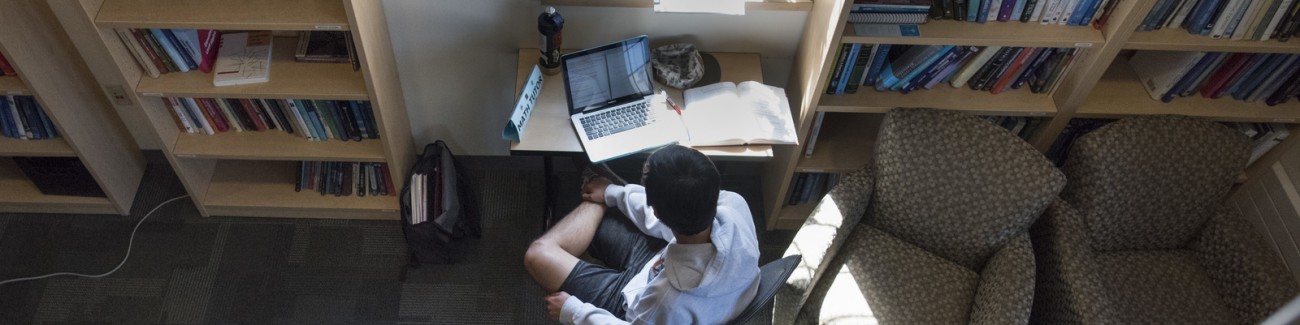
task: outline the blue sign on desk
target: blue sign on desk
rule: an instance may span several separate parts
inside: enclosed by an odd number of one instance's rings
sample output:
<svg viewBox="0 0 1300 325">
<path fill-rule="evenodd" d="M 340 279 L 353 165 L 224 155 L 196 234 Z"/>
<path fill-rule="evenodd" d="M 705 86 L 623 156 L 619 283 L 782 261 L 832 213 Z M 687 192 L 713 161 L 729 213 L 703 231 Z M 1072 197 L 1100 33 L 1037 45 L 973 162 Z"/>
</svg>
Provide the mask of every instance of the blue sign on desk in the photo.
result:
<svg viewBox="0 0 1300 325">
<path fill-rule="evenodd" d="M 535 64 L 531 73 L 523 88 L 511 117 L 502 133 L 503 139 L 515 142 L 519 142 L 529 119 L 534 108 L 542 87 L 543 82 L 540 70 Z"/>
</svg>

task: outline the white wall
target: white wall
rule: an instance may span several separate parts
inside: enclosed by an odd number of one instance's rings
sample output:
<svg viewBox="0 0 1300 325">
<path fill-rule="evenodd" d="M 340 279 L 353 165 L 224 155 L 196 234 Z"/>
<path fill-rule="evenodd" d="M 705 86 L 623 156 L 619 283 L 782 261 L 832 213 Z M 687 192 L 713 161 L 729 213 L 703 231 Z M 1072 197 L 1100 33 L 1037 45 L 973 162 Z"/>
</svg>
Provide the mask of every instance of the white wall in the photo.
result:
<svg viewBox="0 0 1300 325">
<path fill-rule="evenodd" d="M 459 154 L 478 155 L 508 155 L 508 143 L 499 137 L 516 98 L 514 91 L 518 48 L 536 48 L 540 37 L 536 30 L 536 17 L 542 7 L 537 0 L 385 0 L 384 4 L 415 142 L 418 148 L 442 138 Z M 784 87 L 807 13 L 792 11 L 752 11 L 743 16 L 676 14 L 655 14 L 646 8 L 557 7 L 565 20 L 564 48 L 584 48 L 642 34 L 650 35 L 652 46 L 682 41 L 694 43 L 703 51 L 761 53 L 766 83 Z"/>
</svg>

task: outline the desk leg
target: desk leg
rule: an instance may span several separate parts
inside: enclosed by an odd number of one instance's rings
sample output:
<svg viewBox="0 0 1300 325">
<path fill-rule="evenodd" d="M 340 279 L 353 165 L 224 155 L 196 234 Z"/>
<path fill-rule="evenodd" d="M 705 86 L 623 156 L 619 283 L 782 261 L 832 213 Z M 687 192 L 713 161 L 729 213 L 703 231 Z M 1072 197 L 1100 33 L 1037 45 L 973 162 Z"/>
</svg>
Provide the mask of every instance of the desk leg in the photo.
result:
<svg viewBox="0 0 1300 325">
<path fill-rule="evenodd" d="M 543 186 L 545 193 L 545 197 L 542 224 L 542 228 L 544 231 L 549 229 L 549 226 L 554 222 L 555 198 L 553 184 L 556 182 L 554 173 L 554 169 L 551 156 L 543 156 L 544 166 L 544 171 Z"/>
</svg>

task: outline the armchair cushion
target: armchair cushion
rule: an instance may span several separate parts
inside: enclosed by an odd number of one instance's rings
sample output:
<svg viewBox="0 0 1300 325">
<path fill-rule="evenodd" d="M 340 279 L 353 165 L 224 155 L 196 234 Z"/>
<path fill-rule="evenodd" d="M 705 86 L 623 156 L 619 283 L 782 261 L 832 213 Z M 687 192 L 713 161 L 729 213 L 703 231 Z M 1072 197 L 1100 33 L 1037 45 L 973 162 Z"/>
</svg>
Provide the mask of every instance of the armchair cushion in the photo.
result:
<svg viewBox="0 0 1300 325">
<path fill-rule="evenodd" d="M 1201 269 L 1193 251 L 1180 249 L 1135 251 L 1111 252 L 1096 254 L 1095 266 L 1102 279 L 1102 291 L 1111 302 L 1110 307 L 1116 309 L 1107 323 L 1148 324 L 1160 323 L 1177 324 L 1234 324 L 1235 315 L 1220 298 L 1213 282 Z"/>
<path fill-rule="evenodd" d="M 866 299 L 870 307 L 837 305 L 853 309 L 868 309 L 884 324 L 967 324 L 980 280 L 977 273 L 871 227 L 861 225 L 856 227 L 840 254 L 852 277 L 848 279 L 837 276 L 833 281 L 852 281 Z M 831 301 L 823 301 L 821 315 L 846 314 L 826 310 L 833 306 Z"/>
<path fill-rule="evenodd" d="M 1200 266 L 1213 281 L 1220 296 L 1242 323 L 1256 324 L 1261 322 L 1278 309 L 1300 291 L 1294 279 L 1290 276 L 1278 257 L 1266 245 L 1262 236 L 1247 226 L 1244 218 L 1233 210 L 1221 209 L 1210 221 L 1201 234 L 1189 247 L 1195 252 Z"/>
<path fill-rule="evenodd" d="M 826 273 L 832 261 L 863 215 L 872 190 L 871 168 L 864 168 L 845 175 L 840 181 L 818 204 L 796 234 L 783 256 L 802 255 L 803 257 L 799 265 L 781 287 L 775 298 L 774 324 L 789 324 L 793 322 L 805 305 L 814 288 L 815 281 Z"/>
<path fill-rule="evenodd" d="M 875 157 L 876 171 L 876 189 L 863 222 L 913 245 L 972 270 L 982 270 L 986 261 L 1011 238 L 1025 231 L 1053 200 L 1065 183 L 1065 177 L 1034 148 L 1006 131 L 974 116 L 958 112 L 927 109 L 894 109 L 884 119 Z"/>
<path fill-rule="evenodd" d="M 1035 275 L 1035 264 L 1031 242 L 1027 233 L 1023 233 L 1010 241 L 1001 249 L 995 253 L 981 272 L 970 323 L 975 324 L 1028 324 L 1034 295 Z"/>
<path fill-rule="evenodd" d="M 1094 250 L 1111 251 L 1146 249 L 1172 249 L 1182 247 L 1198 235 L 1201 229 L 1231 188 L 1232 182 L 1245 165 L 1249 155 L 1246 137 L 1222 125 L 1183 116 L 1151 116 L 1128 118 L 1111 123 L 1078 139 L 1072 148 L 1063 170 L 1071 182 L 1061 195 L 1083 216 Z"/>
</svg>

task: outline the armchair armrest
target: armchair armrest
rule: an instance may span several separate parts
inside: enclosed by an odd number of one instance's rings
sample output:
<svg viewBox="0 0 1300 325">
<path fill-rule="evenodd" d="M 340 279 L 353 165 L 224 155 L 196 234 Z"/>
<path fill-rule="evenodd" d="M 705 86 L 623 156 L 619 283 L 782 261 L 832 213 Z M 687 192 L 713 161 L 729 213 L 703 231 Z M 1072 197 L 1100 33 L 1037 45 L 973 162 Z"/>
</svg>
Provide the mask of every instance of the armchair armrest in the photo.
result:
<svg viewBox="0 0 1300 325">
<path fill-rule="evenodd" d="M 1030 230 L 1034 248 L 1037 277 L 1034 300 L 1031 315 L 1032 324 L 1100 324 L 1111 318 L 1103 314 L 1113 309 L 1107 307 L 1096 272 L 1092 268 L 1094 256 L 1087 230 L 1080 215 L 1066 201 L 1057 198 L 1042 217 Z"/>
<path fill-rule="evenodd" d="M 874 181 L 871 172 L 872 168 L 868 167 L 848 174 L 822 199 L 798 231 L 783 256 L 802 255 L 804 259 L 780 288 L 775 299 L 776 310 L 774 324 L 791 324 L 811 293 L 813 287 L 822 277 L 833 258 L 864 214 L 871 196 Z"/>
<path fill-rule="evenodd" d="M 1247 227 L 1241 215 L 1228 209 L 1220 209 L 1219 213 L 1212 217 L 1200 234 L 1190 245 L 1203 269 L 1213 281 L 1220 295 L 1232 310 L 1246 323 L 1260 323 L 1298 293 L 1297 284 L 1284 267 L 1279 257 L 1268 248 L 1261 235 Z"/>
<path fill-rule="evenodd" d="M 1027 232 L 1010 240 L 990 258 L 981 273 L 970 318 L 970 324 L 1027 324 L 1029 321 L 1035 285 L 1035 263 L 1032 246 Z"/>
</svg>

